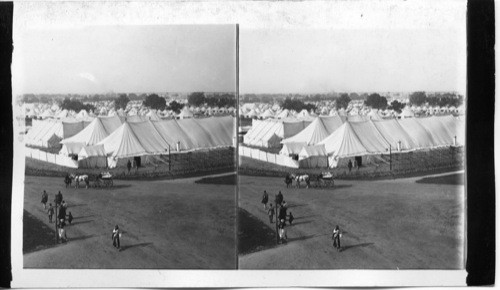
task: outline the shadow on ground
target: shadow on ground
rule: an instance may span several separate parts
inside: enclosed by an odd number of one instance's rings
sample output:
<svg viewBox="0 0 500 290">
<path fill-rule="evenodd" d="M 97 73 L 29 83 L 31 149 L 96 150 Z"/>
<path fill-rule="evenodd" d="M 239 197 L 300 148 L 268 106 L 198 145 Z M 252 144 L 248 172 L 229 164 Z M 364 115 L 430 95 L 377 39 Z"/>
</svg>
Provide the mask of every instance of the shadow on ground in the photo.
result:
<svg viewBox="0 0 500 290">
<path fill-rule="evenodd" d="M 46 225 L 38 219 L 29 213 L 24 209 L 23 222 L 23 252 L 24 254 L 33 252 L 52 247 L 56 245 L 56 235 L 55 228 L 51 228 Z"/>
<path fill-rule="evenodd" d="M 245 210 L 238 207 L 238 251 L 239 255 L 242 255 L 264 250 L 276 246 L 276 236 L 274 228 L 275 224 L 266 224 L 255 217 Z"/>
<path fill-rule="evenodd" d="M 154 244 L 150 242 L 147 243 L 142 243 L 130 245 L 121 246 L 120 251 L 124 251 L 128 249 L 139 247 L 143 247 Z"/>
<path fill-rule="evenodd" d="M 342 246 L 342 251 L 344 251 L 354 248 L 362 247 L 366 247 L 375 244 L 373 243 L 363 243 L 359 244 L 353 245 Z"/>
<path fill-rule="evenodd" d="M 195 183 L 202 184 L 215 184 L 232 185 L 236 185 L 237 183 L 237 175 L 235 174 L 231 174 L 227 175 L 214 177 L 208 177 L 200 179 L 195 181 Z"/>
<path fill-rule="evenodd" d="M 459 185 L 464 185 L 464 175 L 463 173 L 459 173 L 457 174 L 453 174 L 441 176 L 433 177 L 428 177 L 417 180 L 416 183 L 435 184 Z"/>
</svg>

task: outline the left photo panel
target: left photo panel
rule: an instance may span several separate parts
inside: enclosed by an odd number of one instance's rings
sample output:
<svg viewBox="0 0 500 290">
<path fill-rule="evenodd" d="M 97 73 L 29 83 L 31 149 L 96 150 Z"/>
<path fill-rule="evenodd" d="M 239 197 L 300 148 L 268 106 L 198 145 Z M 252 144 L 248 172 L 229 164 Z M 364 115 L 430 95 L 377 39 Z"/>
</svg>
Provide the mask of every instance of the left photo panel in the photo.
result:
<svg viewBox="0 0 500 290">
<path fill-rule="evenodd" d="M 166 25 L 51 27 L 32 27 L 21 24 L 14 28 L 14 47 L 12 71 L 15 140 L 23 146 L 25 164 L 24 179 L 13 182 L 24 182 L 23 198 L 22 239 L 23 269 L 233 269 L 237 268 L 236 241 L 236 133 L 237 25 Z"/>
</svg>

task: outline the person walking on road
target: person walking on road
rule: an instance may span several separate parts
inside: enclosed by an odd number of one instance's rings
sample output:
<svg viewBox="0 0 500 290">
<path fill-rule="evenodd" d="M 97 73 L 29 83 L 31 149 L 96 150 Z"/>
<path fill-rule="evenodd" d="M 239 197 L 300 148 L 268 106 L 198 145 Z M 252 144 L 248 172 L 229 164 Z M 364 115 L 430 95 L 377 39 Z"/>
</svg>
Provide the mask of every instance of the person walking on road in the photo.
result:
<svg viewBox="0 0 500 290">
<path fill-rule="evenodd" d="M 46 208 L 46 204 L 48 200 L 48 195 L 45 190 L 44 190 L 42 194 L 41 203 L 42 203 L 44 207 L 44 211 Z"/>
<path fill-rule="evenodd" d="M 55 205 L 56 207 L 60 205 L 63 199 L 62 193 L 59 190 L 58 194 L 56 194 L 55 198 L 54 202 L 55 200 Z"/>
<path fill-rule="evenodd" d="M 51 203 L 49 203 L 49 207 L 47 211 L 49 219 L 49 223 L 52 223 L 52 218 L 54 214 L 54 208 Z"/>
<path fill-rule="evenodd" d="M 261 201 L 264 206 L 264 209 L 267 210 L 268 196 L 267 192 L 265 190 L 262 198 L 262 201 Z"/>
<path fill-rule="evenodd" d="M 285 221 L 286 220 L 282 219 L 279 224 L 278 229 L 280 243 L 286 243 L 287 241 L 287 235 L 285 225 Z"/>
<path fill-rule="evenodd" d="M 277 196 L 276 194 L 275 200 L 276 204 L 277 205 L 281 205 L 283 201 L 283 196 L 280 190 Z"/>
<path fill-rule="evenodd" d="M 279 209 L 278 214 L 278 218 L 276 219 L 284 222 L 286 221 L 287 213 L 287 208 L 283 206 L 282 205 Z"/>
<path fill-rule="evenodd" d="M 289 214 L 289 218 L 288 221 L 289 219 L 289 224 L 292 225 L 294 218 L 291 212 Z"/>
<path fill-rule="evenodd" d="M 119 250 L 120 250 L 120 241 L 121 233 L 119 228 L 117 224 L 113 230 L 112 235 L 113 246 Z"/>
<path fill-rule="evenodd" d="M 68 222 L 70 226 L 72 223 L 73 217 L 71 212 L 69 212 L 68 217 Z"/>
<path fill-rule="evenodd" d="M 61 223 L 65 222 L 66 218 L 66 207 L 62 206 L 59 207 L 58 218 L 60 222 Z"/>
<path fill-rule="evenodd" d="M 61 242 L 66 243 L 68 241 L 66 233 L 65 224 L 64 220 L 63 222 L 61 222 L 58 229 L 59 233 L 59 238 Z"/>
<path fill-rule="evenodd" d="M 340 230 L 338 224 L 333 231 L 332 237 L 333 241 L 333 247 L 337 249 L 337 251 L 341 251 L 341 248 L 340 239 L 342 235 L 341 231 Z"/>
<path fill-rule="evenodd" d="M 270 208 L 269 206 L 268 212 L 270 223 L 273 223 L 274 211 L 273 205 L 274 204 L 270 203 Z"/>
</svg>

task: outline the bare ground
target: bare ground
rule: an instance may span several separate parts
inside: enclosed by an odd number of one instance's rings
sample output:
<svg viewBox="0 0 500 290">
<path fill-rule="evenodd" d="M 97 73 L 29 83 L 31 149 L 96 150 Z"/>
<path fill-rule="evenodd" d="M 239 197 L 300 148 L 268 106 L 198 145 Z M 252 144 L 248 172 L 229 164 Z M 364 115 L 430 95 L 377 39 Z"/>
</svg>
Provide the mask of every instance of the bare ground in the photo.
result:
<svg viewBox="0 0 500 290">
<path fill-rule="evenodd" d="M 239 267 L 243 269 L 456 269 L 463 268 L 463 240 L 464 193 L 462 185 L 434 184 L 416 184 L 414 179 L 366 181 L 344 180 L 336 181 L 334 189 L 286 189 L 283 178 L 244 176 L 239 176 L 239 206 L 263 222 L 269 223 L 267 215 L 260 202 L 264 189 L 270 194 L 270 199 L 274 201 L 274 194 L 281 190 L 295 218 L 294 225 L 288 228 L 288 244 L 279 246 L 248 254 L 239 256 Z M 337 252 L 332 246 L 331 236 L 333 228 L 337 223 L 344 232 L 342 239 L 343 252 Z"/>
<path fill-rule="evenodd" d="M 61 177 L 44 177 L 26 176 L 24 209 L 38 221 L 53 229 L 54 224 L 49 224 L 47 215 L 40 202 L 41 192 L 45 189 L 49 194 L 49 201 L 53 201 L 55 192 L 61 190 L 64 199 L 69 205 L 68 209 L 74 217 L 73 225 L 67 227 L 68 243 L 56 245 L 45 245 L 42 249 L 33 251 L 24 255 L 24 268 L 150 268 L 165 269 L 169 268 L 182 269 L 234 269 L 237 264 L 235 256 L 236 251 L 235 230 L 235 186 L 206 184 L 194 184 L 195 179 L 142 181 L 115 180 L 115 188 L 105 189 L 65 188 Z M 121 240 L 122 248 L 120 252 L 112 246 L 111 231 L 116 223 L 124 232 Z M 29 229 L 37 226 L 29 219 L 24 219 L 24 226 Z M 28 231 L 29 239 L 37 239 L 36 231 Z M 47 243 L 39 239 L 40 244 Z"/>
</svg>

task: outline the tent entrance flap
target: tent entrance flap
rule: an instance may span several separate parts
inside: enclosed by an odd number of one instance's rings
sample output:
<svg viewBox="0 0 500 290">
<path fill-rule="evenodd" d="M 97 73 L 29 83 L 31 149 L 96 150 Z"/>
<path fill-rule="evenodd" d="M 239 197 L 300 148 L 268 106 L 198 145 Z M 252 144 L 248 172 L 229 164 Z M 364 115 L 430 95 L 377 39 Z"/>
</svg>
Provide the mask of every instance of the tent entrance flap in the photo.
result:
<svg viewBox="0 0 500 290">
<path fill-rule="evenodd" d="M 135 156 L 137 157 L 134 157 L 135 164 L 137 168 L 141 167 L 141 157 L 139 156 Z"/>
<path fill-rule="evenodd" d="M 356 163 L 358 167 L 361 167 L 362 165 L 362 157 L 360 156 L 356 156 L 354 157 L 355 159 L 355 165 Z"/>
</svg>

